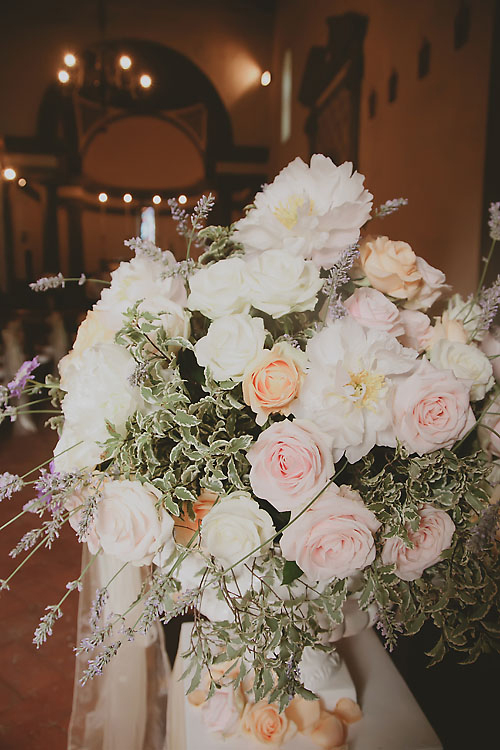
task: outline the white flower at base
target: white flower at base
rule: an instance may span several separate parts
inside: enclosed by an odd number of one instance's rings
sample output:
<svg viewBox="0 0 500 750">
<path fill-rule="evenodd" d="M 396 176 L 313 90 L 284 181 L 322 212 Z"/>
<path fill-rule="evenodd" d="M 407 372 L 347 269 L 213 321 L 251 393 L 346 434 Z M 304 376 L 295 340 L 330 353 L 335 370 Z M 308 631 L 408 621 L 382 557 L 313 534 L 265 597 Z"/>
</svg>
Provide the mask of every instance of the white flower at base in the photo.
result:
<svg viewBox="0 0 500 750">
<path fill-rule="evenodd" d="M 156 506 L 162 494 L 150 485 L 144 485 L 135 480 L 108 480 L 102 484 L 102 495 L 98 505 L 94 529 L 104 553 L 115 557 L 123 562 L 128 562 L 135 566 L 150 565 L 158 551 L 163 547 L 163 556 L 174 550 L 173 533 L 174 520 L 162 507 L 158 510 Z"/>
<path fill-rule="evenodd" d="M 455 376 L 470 386 L 470 397 L 472 401 L 481 400 L 494 384 L 493 372 L 491 363 L 485 354 L 475 346 L 448 340 L 442 339 L 432 346 L 429 357 L 431 363 L 437 368 L 443 370 L 451 370 Z"/>
<path fill-rule="evenodd" d="M 213 319 L 237 313 L 246 313 L 250 310 L 249 291 L 247 281 L 247 264 L 239 257 L 222 260 L 195 272 L 189 279 L 190 293 L 187 303 L 189 309 L 198 310 L 209 319 Z"/>
<path fill-rule="evenodd" d="M 263 353 L 266 334 L 262 318 L 253 318 L 246 314 L 237 314 L 219 318 L 213 321 L 210 326 L 207 335 L 198 340 L 194 348 L 196 358 L 199 365 L 209 368 L 211 373 L 215 380 L 223 381 L 227 380 L 242 381 L 246 370 Z"/>
<path fill-rule="evenodd" d="M 303 651 L 302 657 L 299 665 L 300 675 L 305 688 L 315 693 L 332 685 L 332 680 L 340 665 L 340 655 L 336 652 L 328 654 L 323 651 L 306 646 Z"/>
<path fill-rule="evenodd" d="M 309 167 L 298 157 L 281 171 L 274 181 L 255 196 L 254 207 L 235 226 L 234 240 L 244 245 L 247 255 L 259 254 L 266 251 L 280 249 L 314 261 L 317 266 L 328 268 L 334 264 L 344 250 L 357 242 L 360 228 L 369 219 L 372 203 L 372 195 L 363 187 L 364 177 L 353 170 L 353 166 L 349 161 L 337 167 L 328 157 L 317 154 L 312 156 Z"/>
<path fill-rule="evenodd" d="M 207 553 L 212 555 L 222 564 L 226 566 L 232 566 L 247 555 L 257 555 L 263 553 L 263 548 L 257 552 L 253 551 L 268 540 L 275 532 L 272 520 L 269 514 L 260 508 L 258 504 L 248 492 L 236 491 L 222 498 L 209 512 L 202 521 L 200 534 L 203 548 Z"/>
<path fill-rule="evenodd" d="M 309 343 L 306 350 L 310 363 L 299 397 L 293 404 L 292 413 L 298 417 L 311 420 L 322 430 L 333 437 L 333 458 L 336 463 L 344 453 L 349 462 L 354 463 L 369 452 L 375 445 L 396 446 L 390 404 L 394 377 L 407 373 L 413 368 L 417 353 L 413 350 L 402 347 L 395 338 L 382 331 L 366 329 L 347 316 L 323 328 Z"/>
<path fill-rule="evenodd" d="M 300 257 L 295 257 L 285 250 L 270 250 L 247 263 L 250 300 L 253 307 L 277 318 L 292 312 L 313 311 L 317 301 L 317 294 L 323 285 L 323 281 L 320 277 L 319 270 L 315 264 Z"/>
</svg>

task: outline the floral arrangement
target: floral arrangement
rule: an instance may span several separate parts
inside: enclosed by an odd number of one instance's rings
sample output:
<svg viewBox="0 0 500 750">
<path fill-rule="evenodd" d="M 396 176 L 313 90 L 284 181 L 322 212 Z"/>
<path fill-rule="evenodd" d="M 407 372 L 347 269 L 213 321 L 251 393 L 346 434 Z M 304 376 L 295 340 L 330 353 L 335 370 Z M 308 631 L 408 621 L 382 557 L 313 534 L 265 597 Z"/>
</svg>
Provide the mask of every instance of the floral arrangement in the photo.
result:
<svg viewBox="0 0 500 750">
<path fill-rule="evenodd" d="M 56 412 L 49 422 L 61 434 L 51 464 L 32 482 L 37 495 L 23 510 L 40 516 L 42 525 L 25 535 L 10 555 L 29 554 L 0 584 L 7 589 L 14 574 L 38 548 L 52 544 L 67 521 L 91 551 L 90 565 L 102 553 L 147 570 L 147 582 L 127 611 L 138 614 L 134 625 L 123 627 L 125 612 L 103 621 L 107 585 L 97 591 L 91 617 L 92 633 L 76 650 L 92 654 L 83 680 L 98 675 L 125 641 L 190 609 L 195 614 L 190 646 L 191 694 L 207 679 L 204 700 L 213 700 L 229 675 L 234 691 L 251 675 L 252 696 L 241 709 L 250 725 L 265 700 L 281 715 L 294 698 L 315 699 L 300 673 L 305 648 L 328 655 L 346 628 L 345 613 L 353 608 L 380 629 L 390 649 L 400 634 L 413 635 L 430 619 L 441 632 L 430 656 L 433 664 L 455 649 L 466 663 L 500 646 L 497 461 L 500 454 L 499 342 L 489 330 L 500 302 L 500 280 L 483 290 L 488 258 L 479 290 L 467 299 L 451 293 L 440 270 L 432 267 L 405 242 L 368 234 L 373 198 L 349 162 L 337 167 L 326 156 L 314 155 L 309 165 L 297 158 L 257 195 L 243 218 L 230 227 L 204 226 L 214 198 L 201 198 L 190 216 L 171 200 L 172 215 L 188 247 L 185 261 L 138 238 L 126 243 L 136 255 L 121 265 L 80 327 L 72 350 L 60 363 L 60 381 L 35 381 L 36 359 L 26 365 L 0 393 L 1 417 L 13 419 L 24 408 L 15 401 L 22 394 L 46 394 Z M 67 596 L 81 585 L 86 568 L 58 603 L 47 608 L 33 639 L 40 646 L 50 634 Z M 6 473 L 0 476 L 0 496 L 8 499 L 32 480 Z M 491 255 L 500 236 L 500 203 L 491 206 Z M 406 203 L 402 198 L 382 205 L 373 216 L 385 217 Z M 33 285 L 43 290 L 65 281 L 54 276 Z"/>
</svg>

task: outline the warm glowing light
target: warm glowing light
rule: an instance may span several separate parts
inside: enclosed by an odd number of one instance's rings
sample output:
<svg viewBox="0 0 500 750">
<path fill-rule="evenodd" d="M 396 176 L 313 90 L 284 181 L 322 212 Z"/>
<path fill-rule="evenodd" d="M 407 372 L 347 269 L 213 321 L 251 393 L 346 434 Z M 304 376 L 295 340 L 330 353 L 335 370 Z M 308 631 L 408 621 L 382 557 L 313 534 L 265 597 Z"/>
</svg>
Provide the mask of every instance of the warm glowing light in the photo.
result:
<svg viewBox="0 0 500 750">
<path fill-rule="evenodd" d="M 64 62 L 67 67 L 71 67 L 75 66 L 77 60 L 76 59 L 75 55 L 69 52 L 64 55 Z"/>
<path fill-rule="evenodd" d="M 26 179 L 24 178 L 19 178 L 18 183 L 19 187 L 25 187 L 27 183 Z"/>
<path fill-rule="evenodd" d="M 105 192 L 101 192 L 98 197 L 99 202 L 104 203 L 106 203 L 108 199 L 108 196 Z"/>
<path fill-rule="evenodd" d="M 132 202 L 132 195 L 129 193 L 127 193 L 123 195 L 123 201 L 128 204 Z"/>
<path fill-rule="evenodd" d="M 69 82 L 70 78 L 68 71 L 64 70 L 60 70 L 58 73 L 58 79 L 60 83 L 65 84 Z"/>
<path fill-rule="evenodd" d="M 187 202 L 187 196 L 183 194 L 180 194 L 178 198 L 178 202 L 181 204 L 186 204 Z"/>
<path fill-rule="evenodd" d="M 5 179 L 10 181 L 15 179 L 16 177 L 16 172 L 13 168 L 9 167 L 3 170 L 3 176 Z"/>
<path fill-rule="evenodd" d="M 145 74 L 141 75 L 139 80 L 140 84 L 143 88 L 147 88 L 151 87 L 152 83 L 152 79 L 148 74 Z"/>
<path fill-rule="evenodd" d="M 161 203 L 161 196 L 156 194 L 157 195 L 154 195 L 152 199 L 154 204 L 158 205 L 159 204 Z"/>
<path fill-rule="evenodd" d="M 271 82 L 272 79 L 271 72 L 267 70 L 262 73 L 260 81 L 262 86 L 264 87 L 268 86 Z"/>
<path fill-rule="evenodd" d="M 124 70 L 126 70 L 130 69 L 132 65 L 132 61 L 130 57 L 127 55 L 122 55 L 119 59 L 119 63 L 120 67 Z"/>
</svg>

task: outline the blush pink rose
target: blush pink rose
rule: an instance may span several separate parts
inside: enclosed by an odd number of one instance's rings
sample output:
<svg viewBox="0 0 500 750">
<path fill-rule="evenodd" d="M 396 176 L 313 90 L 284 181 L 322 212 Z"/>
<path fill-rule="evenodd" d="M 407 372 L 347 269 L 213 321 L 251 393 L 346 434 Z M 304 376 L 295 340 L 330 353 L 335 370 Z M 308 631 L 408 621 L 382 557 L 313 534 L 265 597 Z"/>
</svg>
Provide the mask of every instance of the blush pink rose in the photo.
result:
<svg viewBox="0 0 500 750">
<path fill-rule="evenodd" d="M 439 449 L 452 447 L 456 441 L 461 439 L 475 424 L 475 418 L 470 406 L 469 395 L 469 388 L 448 370 L 438 370 L 426 360 L 422 360 L 413 374 L 401 380 L 397 385 L 393 399 L 393 419 L 396 436 L 411 453 L 425 454 Z"/>
<path fill-rule="evenodd" d="M 233 734 L 238 727 L 239 721 L 243 708 L 243 700 L 239 691 L 235 692 L 232 686 L 223 686 L 216 690 L 213 696 L 207 700 L 202 705 L 202 716 L 205 726 L 209 732 L 219 732 L 225 735 Z"/>
<path fill-rule="evenodd" d="M 419 352 L 421 352 L 428 348 L 433 336 L 433 330 L 430 319 L 425 313 L 419 311 L 404 309 L 400 311 L 400 319 L 404 329 L 403 335 L 399 336 L 399 340 L 402 345 L 413 349 Z"/>
<path fill-rule="evenodd" d="M 263 425 L 271 413 L 289 414 L 292 403 L 298 396 L 304 376 L 304 372 L 307 362 L 306 354 L 285 341 L 274 345 L 272 349 L 263 353 L 260 357 L 245 374 L 243 381 L 243 394 L 245 403 L 249 405 L 256 414 L 256 421 L 258 425 Z"/>
<path fill-rule="evenodd" d="M 279 511 L 291 510 L 311 500 L 325 485 L 333 473 L 332 439 L 308 420 L 297 419 L 293 421 L 287 420 L 275 423 L 263 431 L 256 442 L 246 454 L 251 465 L 250 480 L 254 494 L 268 501 Z"/>
<path fill-rule="evenodd" d="M 359 494 L 346 486 L 331 485 L 309 509 L 284 531 L 280 543 L 285 559 L 295 561 L 309 579 L 316 581 L 326 581 L 335 578 L 345 578 L 368 566 L 373 562 L 376 553 L 374 535 L 381 525 L 374 514 L 366 508 Z"/>
<path fill-rule="evenodd" d="M 442 552 L 450 547 L 455 529 L 455 525 L 450 516 L 445 512 L 425 503 L 419 511 L 420 523 L 418 530 L 414 531 L 408 530 L 408 536 L 413 544 L 413 548 L 407 547 L 404 541 L 396 537 L 389 538 L 385 541 L 382 553 L 382 561 L 386 564 L 395 564 L 395 574 L 404 581 L 412 581 L 420 578 L 425 569 L 435 564 L 440 560 Z"/>
<path fill-rule="evenodd" d="M 429 309 L 448 287 L 446 286 L 446 278 L 443 272 L 427 263 L 423 258 L 417 256 L 417 269 L 421 277 L 421 284 L 415 296 L 409 297 L 405 305 L 408 309 L 425 310 Z"/>
<path fill-rule="evenodd" d="M 359 324 L 367 328 L 373 328 L 384 331 L 389 334 L 395 337 L 401 336 L 405 331 L 404 327 L 400 318 L 400 313 L 396 305 L 391 302 L 383 293 L 372 288 L 365 287 L 356 289 L 354 293 L 344 302 L 345 306 L 350 316 L 354 318 Z"/>
</svg>

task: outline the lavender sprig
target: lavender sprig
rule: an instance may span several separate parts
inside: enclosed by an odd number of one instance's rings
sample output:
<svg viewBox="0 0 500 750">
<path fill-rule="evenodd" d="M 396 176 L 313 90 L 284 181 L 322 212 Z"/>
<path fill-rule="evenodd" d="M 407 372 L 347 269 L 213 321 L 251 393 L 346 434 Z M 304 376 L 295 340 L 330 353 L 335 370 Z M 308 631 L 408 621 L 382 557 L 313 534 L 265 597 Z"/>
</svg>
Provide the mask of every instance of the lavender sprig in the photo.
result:
<svg viewBox="0 0 500 750">
<path fill-rule="evenodd" d="M 182 209 L 175 198 L 169 198 L 167 203 L 171 211 L 172 218 L 176 224 L 176 230 L 180 236 L 186 237 L 189 232 L 189 213 L 184 209 Z"/>
<path fill-rule="evenodd" d="M 494 241 L 500 241 L 500 202 L 495 203 L 491 203 L 489 207 L 489 211 L 490 217 L 488 222 L 490 238 Z"/>
<path fill-rule="evenodd" d="M 500 506 L 498 502 L 489 505 L 483 510 L 468 540 L 467 545 L 468 549 L 475 555 L 480 555 L 492 543 L 495 538 L 499 524 L 500 516 L 499 517 Z"/>
<path fill-rule="evenodd" d="M 84 503 L 84 506 L 81 513 L 80 521 L 78 531 L 78 540 L 81 542 L 85 541 L 89 530 L 92 524 L 98 505 L 102 493 L 97 490 L 95 492 L 91 493 Z"/>
<path fill-rule="evenodd" d="M 384 218 L 398 211 L 402 207 L 408 205 L 408 199 L 400 197 L 402 198 L 391 199 L 382 204 L 376 209 L 374 213 L 373 218 Z"/>
<path fill-rule="evenodd" d="M 25 361 L 19 368 L 12 381 L 11 381 L 6 385 L 11 397 L 21 397 L 23 391 L 33 371 L 39 367 L 40 363 L 38 356 L 36 356 L 31 360 Z"/>
<path fill-rule="evenodd" d="M 95 659 L 89 660 L 88 667 L 84 672 L 82 678 L 80 679 L 80 683 L 83 687 L 89 680 L 101 675 L 105 667 L 117 653 L 123 641 L 118 641 L 105 647 L 102 652 Z"/>
<path fill-rule="evenodd" d="M 490 287 L 481 290 L 477 301 L 481 309 L 481 313 L 478 317 L 474 334 L 476 337 L 478 333 L 488 331 L 496 316 L 500 303 L 500 273 Z"/>
<path fill-rule="evenodd" d="M 47 641 L 47 638 L 51 636 L 53 632 L 53 627 L 56 621 L 61 618 L 63 614 L 62 611 L 58 605 L 51 605 L 46 607 L 47 614 L 42 617 L 34 633 L 33 642 L 38 648 Z"/>
<path fill-rule="evenodd" d="M 8 472 L 0 473 L 0 501 L 11 498 L 14 493 L 19 491 L 24 487 L 24 483 L 20 476 L 16 474 L 12 474 Z"/>
<path fill-rule="evenodd" d="M 38 292 L 42 292 L 47 291 L 51 289 L 58 288 L 65 288 L 65 278 L 61 272 L 55 276 L 47 277 L 42 277 L 35 282 L 29 284 L 29 286 L 33 291 Z"/>
<path fill-rule="evenodd" d="M 163 261 L 164 257 L 164 252 L 150 240 L 139 238 L 141 237 L 136 237 L 124 241 L 124 245 L 128 247 L 134 251 L 137 258 L 138 257 L 145 256 L 157 261 L 159 260 Z"/>
<path fill-rule="evenodd" d="M 323 285 L 323 292 L 327 297 L 326 313 L 324 317 L 323 324 L 328 319 L 337 319 L 345 316 L 347 313 L 343 304 L 339 289 L 350 281 L 350 271 L 359 256 L 359 251 L 356 244 L 346 249 L 341 255 L 339 259 L 330 270 L 328 275 Z"/>
</svg>

